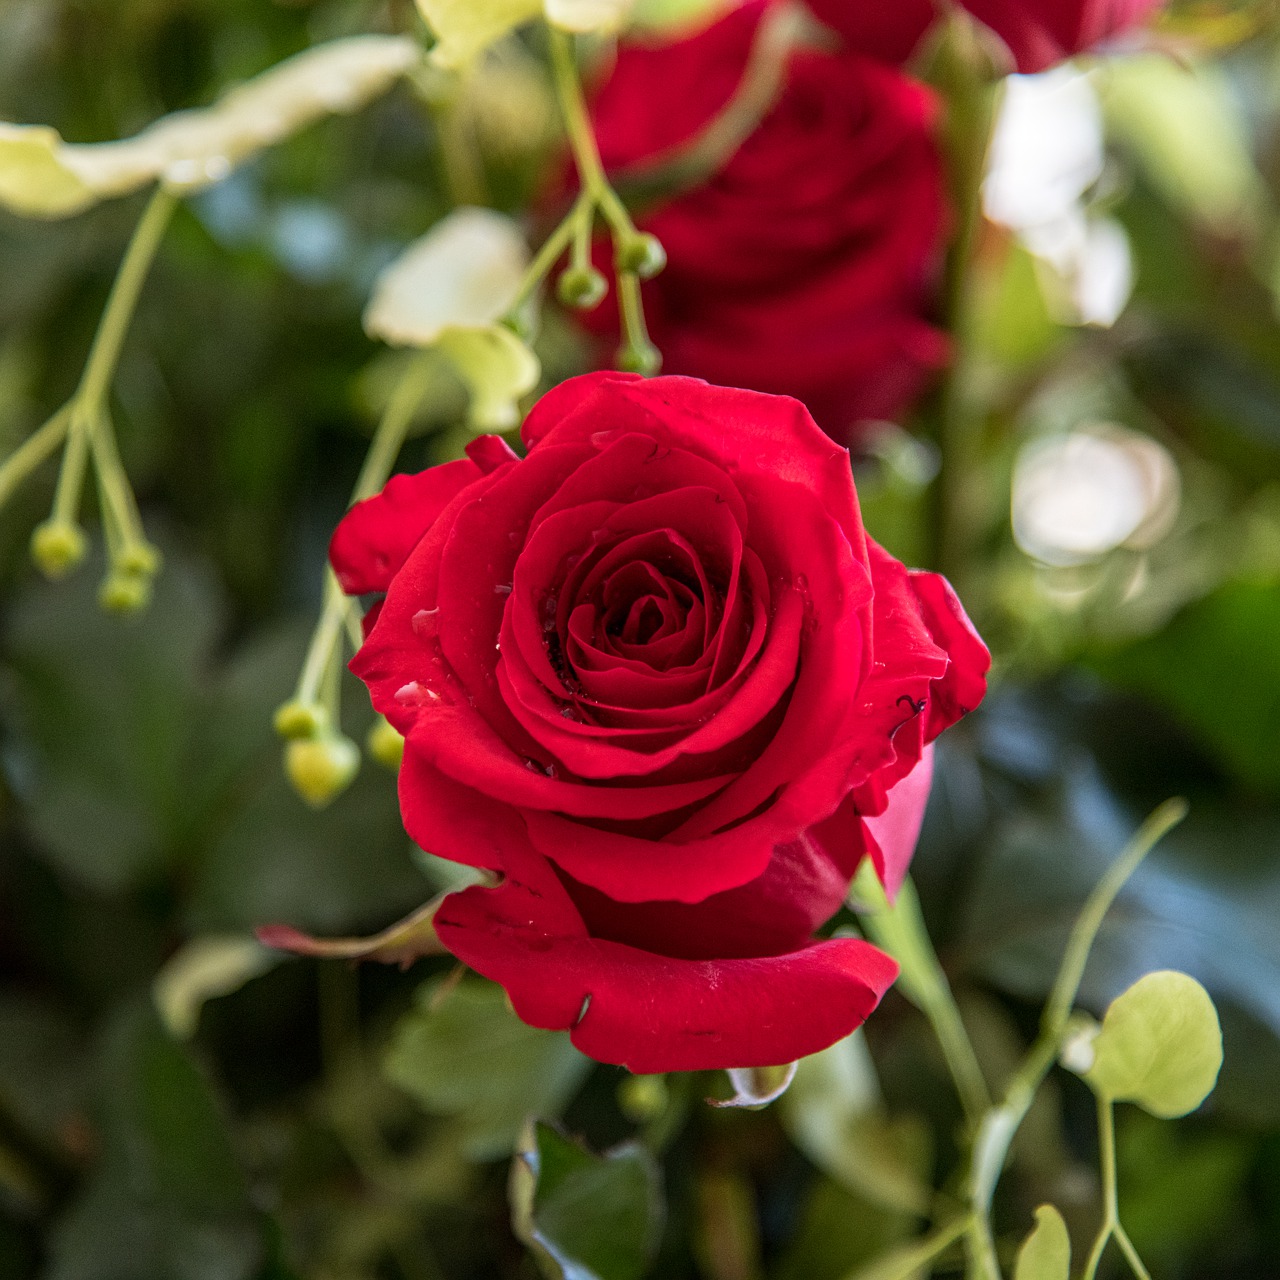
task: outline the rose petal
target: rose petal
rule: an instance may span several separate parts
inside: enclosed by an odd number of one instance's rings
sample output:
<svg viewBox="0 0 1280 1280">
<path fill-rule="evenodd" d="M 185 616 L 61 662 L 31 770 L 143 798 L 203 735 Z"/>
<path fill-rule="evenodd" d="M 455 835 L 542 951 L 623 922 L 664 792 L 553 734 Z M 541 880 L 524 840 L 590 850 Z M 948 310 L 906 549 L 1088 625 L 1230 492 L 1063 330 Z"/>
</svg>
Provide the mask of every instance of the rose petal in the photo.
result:
<svg viewBox="0 0 1280 1280">
<path fill-rule="evenodd" d="M 458 460 L 417 473 L 394 475 L 377 495 L 355 504 L 337 527 L 330 544 L 329 558 L 344 592 L 351 595 L 384 592 L 424 533 L 430 528 L 450 501 L 483 473 L 473 460 Z"/>
<path fill-rule="evenodd" d="M 457 957 L 506 988 L 518 1015 L 532 1026 L 569 1030 L 576 1047 L 599 1061 L 619 1063 L 638 1073 L 776 1065 L 821 1051 L 864 1021 L 898 973 L 896 963 L 870 945 L 854 939 L 832 940 L 776 957 L 693 961 L 674 959 L 621 944 L 590 938 L 566 893 L 543 859 L 528 859 L 508 868 L 508 878 L 498 889 L 470 889 L 447 898 L 435 916 L 438 935 Z"/>
</svg>

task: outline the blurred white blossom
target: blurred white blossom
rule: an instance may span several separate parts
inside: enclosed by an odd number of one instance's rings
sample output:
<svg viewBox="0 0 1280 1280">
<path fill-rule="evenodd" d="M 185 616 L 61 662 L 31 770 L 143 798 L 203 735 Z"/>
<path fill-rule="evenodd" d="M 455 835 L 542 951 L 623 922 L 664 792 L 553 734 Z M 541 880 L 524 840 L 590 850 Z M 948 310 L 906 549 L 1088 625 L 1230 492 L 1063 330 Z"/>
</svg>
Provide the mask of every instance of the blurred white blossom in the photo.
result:
<svg viewBox="0 0 1280 1280">
<path fill-rule="evenodd" d="M 1180 504 L 1180 479 L 1175 461 L 1167 449 L 1149 437 L 1113 424 L 1099 423 L 1032 441 L 1022 449 L 1015 466 L 1012 490 L 1012 522 L 1015 541 L 1024 552 L 1045 564 L 1062 568 L 1088 563 L 1123 545 L 1142 550 L 1153 545 L 1171 529 Z"/>
<path fill-rule="evenodd" d="M 995 129 L 982 197 L 988 218 L 1011 229 L 1050 273 L 1048 299 L 1068 322 L 1109 327 L 1120 316 L 1133 289 L 1132 259 L 1127 234 L 1117 221 L 1092 213 L 1086 198 L 1104 171 L 1105 141 L 1102 110 L 1090 76 L 1069 64 L 1038 75 L 1008 77 Z"/>
</svg>

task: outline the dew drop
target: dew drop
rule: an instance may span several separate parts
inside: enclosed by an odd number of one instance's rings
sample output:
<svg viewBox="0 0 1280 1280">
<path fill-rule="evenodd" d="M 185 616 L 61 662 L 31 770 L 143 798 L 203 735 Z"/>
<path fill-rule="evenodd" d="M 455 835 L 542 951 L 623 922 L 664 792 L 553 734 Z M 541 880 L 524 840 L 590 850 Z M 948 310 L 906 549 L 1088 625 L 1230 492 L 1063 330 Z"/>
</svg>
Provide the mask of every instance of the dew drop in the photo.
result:
<svg viewBox="0 0 1280 1280">
<path fill-rule="evenodd" d="M 513 590 L 512 584 L 496 584 L 493 588 L 494 593 L 501 596 L 506 596 L 511 594 Z"/>
<path fill-rule="evenodd" d="M 432 609 L 421 609 L 414 614 L 411 621 L 411 625 L 414 632 L 419 638 L 431 638 L 438 634 L 439 626 L 438 616 L 441 609 L 437 607 Z"/>
</svg>

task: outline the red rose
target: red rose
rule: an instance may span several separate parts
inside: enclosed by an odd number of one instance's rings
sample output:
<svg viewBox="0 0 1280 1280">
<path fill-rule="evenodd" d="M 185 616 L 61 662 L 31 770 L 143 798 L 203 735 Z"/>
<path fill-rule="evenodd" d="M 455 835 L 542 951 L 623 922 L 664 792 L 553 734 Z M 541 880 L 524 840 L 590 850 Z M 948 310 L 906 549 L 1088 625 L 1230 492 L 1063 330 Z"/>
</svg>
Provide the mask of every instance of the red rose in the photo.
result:
<svg viewBox="0 0 1280 1280">
<path fill-rule="evenodd" d="M 1163 0 L 962 0 L 964 7 L 996 33 L 1008 47 L 1020 73 L 1039 72 L 1141 24 L 1160 6 Z M 940 12 L 935 0 L 902 0 L 889 6 L 862 0 L 808 0 L 809 6 L 820 19 L 844 36 L 850 48 L 895 62 L 905 61 L 920 43 Z"/>
<path fill-rule="evenodd" d="M 900 883 L 916 839 L 931 775 L 927 743 L 983 697 L 988 656 L 946 583 L 933 574 L 910 574 L 863 533 L 847 454 L 825 438 L 798 402 L 689 380 L 608 373 L 574 378 L 546 395 L 524 423 L 525 460 L 494 436 L 477 439 L 464 460 L 392 480 L 382 494 L 354 507 L 335 533 L 330 558 L 347 591 L 387 593 L 353 669 L 368 683 L 374 704 L 407 737 L 399 794 L 407 831 L 427 851 L 499 873 L 503 882 L 450 895 L 435 916 L 439 937 L 461 960 L 505 986 L 518 1015 L 535 1026 L 568 1029 L 584 1053 L 643 1072 L 785 1063 L 828 1046 L 863 1021 L 897 973 L 892 961 L 859 939 L 813 940 L 813 932 L 838 909 L 857 863 L 868 854 L 891 890 Z"/>
<path fill-rule="evenodd" d="M 669 258 L 665 271 L 645 287 L 646 313 L 666 371 L 701 376 L 717 382 L 797 396 L 836 440 L 849 444 L 860 421 L 899 413 L 947 357 L 947 339 L 929 320 L 945 222 L 942 170 L 934 136 L 934 100 L 926 89 L 885 66 L 856 54 L 808 49 L 792 54 L 782 95 L 754 131 L 714 177 L 641 217 L 641 226 L 659 237 Z M 696 138 L 726 105 L 742 80 L 767 5 L 757 0 L 688 39 L 662 45 L 624 45 L 609 78 L 593 98 L 593 119 L 605 167 L 617 175 Z M 612 334 L 617 332 L 616 306 L 608 300 L 588 322 Z"/>
</svg>

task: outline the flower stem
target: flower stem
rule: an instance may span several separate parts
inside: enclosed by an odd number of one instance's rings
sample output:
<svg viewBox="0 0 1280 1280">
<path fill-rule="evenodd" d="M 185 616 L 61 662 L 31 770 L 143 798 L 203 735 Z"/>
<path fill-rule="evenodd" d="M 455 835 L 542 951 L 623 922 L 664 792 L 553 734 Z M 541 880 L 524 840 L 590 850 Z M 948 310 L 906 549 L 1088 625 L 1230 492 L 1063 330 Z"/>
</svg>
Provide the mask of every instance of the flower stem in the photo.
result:
<svg viewBox="0 0 1280 1280">
<path fill-rule="evenodd" d="M 1073 928 L 1041 1021 L 1041 1032 L 1008 1085 L 1001 1102 L 983 1117 L 974 1146 L 970 1176 L 969 1199 L 979 1220 L 987 1224 L 994 1191 L 1004 1167 L 1012 1141 L 1035 1098 L 1037 1090 L 1057 1059 L 1092 946 L 1105 916 L 1121 889 L 1154 846 L 1186 816 L 1187 801 L 1176 797 L 1162 804 L 1148 817 L 1090 895 Z"/>
<path fill-rule="evenodd" d="M 52 456 L 67 435 L 71 414 L 70 405 L 64 405 L 42 426 L 13 451 L 0 465 L 0 506 L 4 503 L 27 477 Z"/>
<path fill-rule="evenodd" d="M 302 707 L 325 707 L 327 723 L 336 725 L 340 667 L 340 639 L 345 628 L 355 648 L 360 631 L 355 602 L 345 595 L 332 569 L 325 567 L 322 608 L 301 671 L 294 701 Z M 385 485 L 404 442 L 414 414 L 429 385 L 432 369 L 429 358 L 417 357 L 407 367 L 392 394 L 376 430 L 352 492 L 351 505 L 376 494 Z"/>
<path fill-rule="evenodd" d="M 177 198 L 163 188 L 157 188 L 137 225 L 117 273 L 89 353 L 81 379 L 71 399 L 28 444 L 42 443 L 26 458 L 30 466 L 43 459 L 42 449 L 65 431 L 65 445 L 53 502 L 52 522 L 68 526 L 77 524 L 86 470 L 92 452 L 100 468 L 105 457 L 107 470 L 100 476 L 104 499 L 104 519 L 110 518 L 107 511 L 136 511 L 136 505 L 112 439 L 103 455 L 92 449 L 94 435 L 111 429 L 105 422 L 106 398 L 119 361 L 124 339 L 136 310 L 140 293 L 177 204 Z M 17 462 L 17 453 L 8 462 Z"/>
<path fill-rule="evenodd" d="M 854 882 L 860 908 L 865 911 L 866 928 L 876 943 L 900 964 L 903 993 L 925 1014 L 937 1038 L 971 1127 L 976 1129 L 991 1106 L 991 1096 L 946 977 L 927 933 L 913 884 L 905 880 L 892 906 L 868 859 Z"/>
</svg>

